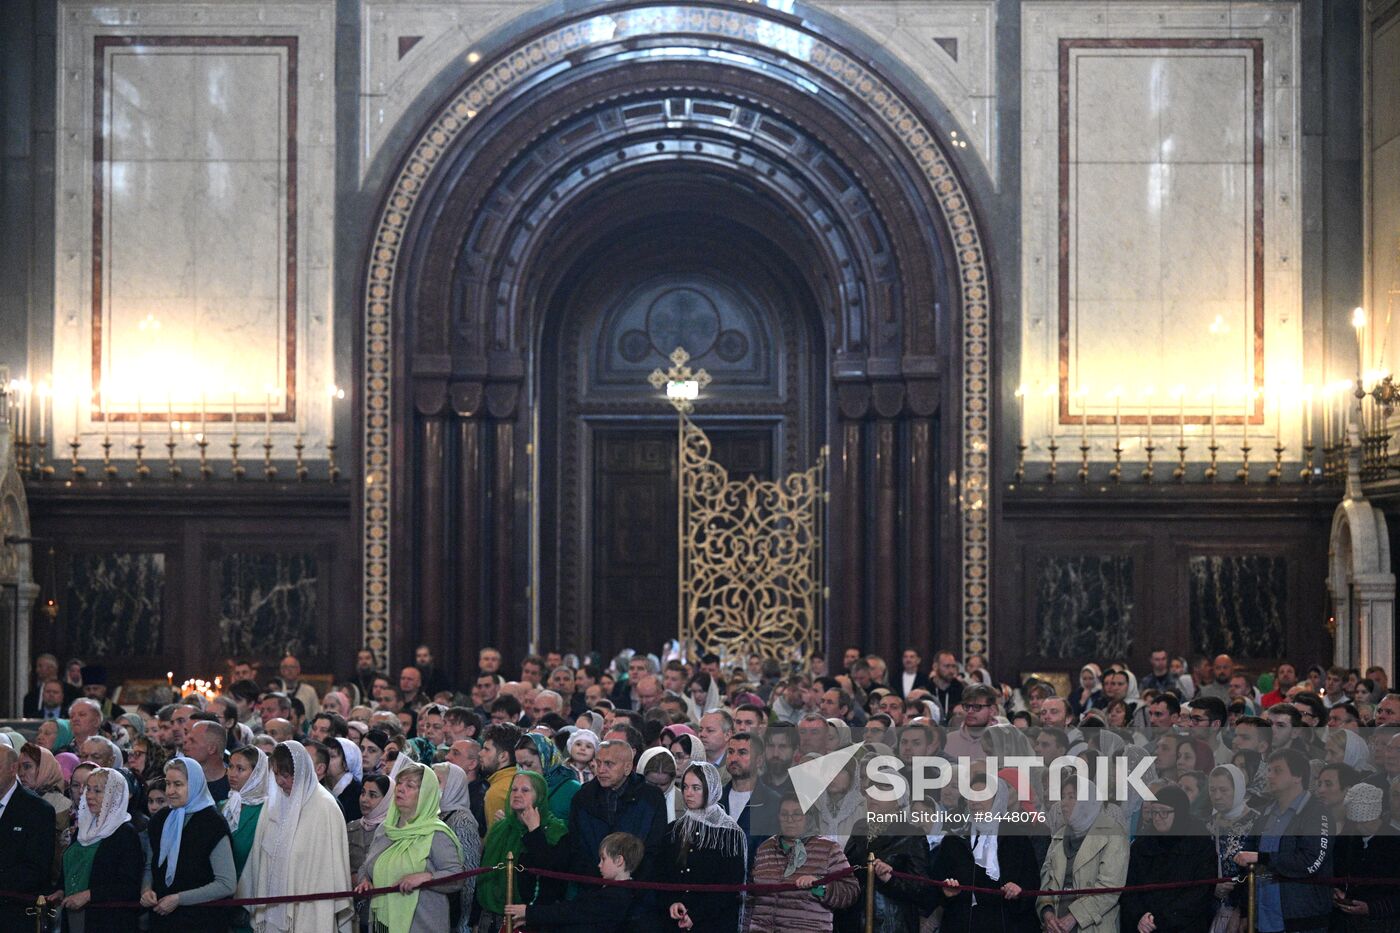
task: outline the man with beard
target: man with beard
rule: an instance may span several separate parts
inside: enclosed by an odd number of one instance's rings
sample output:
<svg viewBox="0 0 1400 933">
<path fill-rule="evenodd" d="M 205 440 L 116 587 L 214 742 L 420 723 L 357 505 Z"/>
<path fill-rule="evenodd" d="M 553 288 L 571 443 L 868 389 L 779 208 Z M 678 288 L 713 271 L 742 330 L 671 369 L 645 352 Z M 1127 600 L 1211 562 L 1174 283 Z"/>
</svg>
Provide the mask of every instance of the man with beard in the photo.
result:
<svg viewBox="0 0 1400 933">
<path fill-rule="evenodd" d="M 765 748 L 763 758 L 763 768 L 759 780 L 781 797 L 793 792 L 793 787 L 789 772 L 796 758 L 798 743 L 797 729 L 793 726 L 782 724 L 769 727 L 764 734 Z"/>
<path fill-rule="evenodd" d="M 749 844 L 749 864 L 753 864 L 758 846 L 777 831 L 777 811 L 782 797 L 757 778 L 758 763 L 765 758 L 765 744 L 760 736 L 740 731 L 729 738 L 726 746 L 725 767 L 730 779 L 721 796 L 720 805 L 736 822 L 745 834 Z"/>
<path fill-rule="evenodd" d="M 511 723 L 491 723 L 484 731 L 481 751 L 479 756 L 481 773 L 487 778 L 488 785 L 484 797 L 485 825 L 488 830 L 507 810 L 510 785 L 517 770 L 514 761 L 514 750 L 523 733 L 520 728 Z"/>
</svg>

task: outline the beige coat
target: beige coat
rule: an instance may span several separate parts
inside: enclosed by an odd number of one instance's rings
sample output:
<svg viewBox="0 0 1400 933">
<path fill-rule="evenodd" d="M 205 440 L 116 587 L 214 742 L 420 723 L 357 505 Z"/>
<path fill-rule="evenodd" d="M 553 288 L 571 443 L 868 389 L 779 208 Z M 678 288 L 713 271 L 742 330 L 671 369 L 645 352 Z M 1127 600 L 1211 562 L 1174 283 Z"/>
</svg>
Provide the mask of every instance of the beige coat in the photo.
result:
<svg viewBox="0 0 1400 933">
<path fill-rule="evenodd" d="M 1041 887 L 1045 889 L 1120 887 L 1125 884 L 1128 866 L 1129 844 L 1125 833 L 1105 808 L 1099 815 L 1080 847 L 1076 856 L 1072 873 L 1067 871 L 1063 828 L 1053 836 L 1042 870 Z M 1068 908 L 1078 924 L 1076 933 L 1118 933 L 1120 894 L 1084 895 L 1076 897 Z M 1046 907 L 1055 908 L 1056 898 L 1043 896 L 1037 899 L 1037 914 L 1041 913 Z"/>
</svg>

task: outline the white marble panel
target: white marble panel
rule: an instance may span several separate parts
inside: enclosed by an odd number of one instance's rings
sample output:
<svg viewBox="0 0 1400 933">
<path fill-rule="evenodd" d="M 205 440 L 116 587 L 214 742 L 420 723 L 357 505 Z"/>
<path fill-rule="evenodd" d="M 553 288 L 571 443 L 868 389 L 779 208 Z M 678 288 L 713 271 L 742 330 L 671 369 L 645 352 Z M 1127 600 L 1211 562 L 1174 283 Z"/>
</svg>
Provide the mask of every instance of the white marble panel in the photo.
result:
<svg viewBox="0 0 1400 933">
<path fill-rule="evenodd" d="M 197 157 L 210 160 L 237 161 L 258 160 L 274 162 L 282 159 L 287 128 L 287 105 L 285 79 L 287 60 L 284 49 L 248 49 L 237 54 L 202 54 L 197 57 L 196 82 L 191 91 L 199 99 L 194 121 Z"/>
<path fill-rule="evenodd" d="M 1161 130 L 1159 114 L 1163 62 L 1160 58 L 1127 54 L 1115 49 L 1077 50 L 1071 55 L 1071 121 L 1070 158 L 1072 162 L 1157 162 L 1161 151 Z"/>
<path fill-rule="evenodd" d="M 331 267 L 334 229 L 334 0 L 180 2 L 176 0 L 131 0 L 119 7 L 61 0 L 59 10 L 56 294 L 54 380 L 68 400 L 90 388 L 94 41 L 101 36 L 162 37 L 164 43 L 112 47 L 118 79 L 106 88 L 114 110 L 113 143 L 122 162 L 108 166 L 104 210 L 104 370 L 111 381 L 152 386 L 160 408 L 171 382 L 181 387 L 177 399 L 188 410 L 198 402 L 197 386 L 208 385 L 210 411 L 227 413 L 232 385 L 243 388 L 242 410 L 261 412 L 263 386 L 285 384 L 287 363 L 287 188 L 295 181 L 297 198 L 295 366 L 298 406 L 296 422 L 273 425 L 274 457 L 290 457 L 297 431 L 303 431 L 310 451 L 323 451 L 328 411 L 325 386 L 350 381 L 334 373 Z M 294 180 L 286 173 L 287 107 L 296 92 L 298 161 Z M 286 87 L 286 48 L 278 39 L 296 37 L 297 87 Z M 57 407 L 60 433 L 73 432 L 71 406 Z M 162 323 L 157 338 L 139 328 L 148 315 Z M 83 414 L 77 428 L 86 435 L 102 429 Z M 224 421 L 209 427 L 215 436 L 230 430 Z M 132 435 L 131 426 L 113 426 L 114 434 Z M 131 456 L 130 447 L 119 444 L 117 456 Z"/>
<path fill-rule="evenodd" d="M 109 121 L 106 156 L 115 162 L 196 158 L 195 123 L 196 55 L 165 50 L 147 52 L 131 48 L 117 48 L 108 52 L 109 61 L 107 82 Z"/>
<path fill-rule="evenodd" d="M 1155 58 L 1160 64 L 1159 92 L 1156 97 L 1160 118 L 1162 160 L 1166 162 L 1246 162 L 1252 160 L 1253 122 L 1251 55 L 1240 50 L 1218 51 L 1194 50 Z"/>
<path fill-rule="evenodd" d="M 1152 378 L 1156 357 L 1155 349 L 1161 345 L 1163 334 L 1162 305 L 1157 301 L 1081 301 L 1077 303 L 1077 316 L 1072 324 L 1070 352 L 1071 363 L 1070 392 L 1087 387 L 1094 406 L 1111 406 L 1106 395 L 1116 387 L 1139 387 Z"/>
<path fill-rule="evenodd" d="M 1197 388 L 1214 384 L 1224 386 L 1241 382 L 1253 365 L 1253 339 L 1254 325 L 1252 304 L 1239 301 L 1194 299 L 1164 302 L 1161 309 L 1163 324 L 1159 363 L 1165 373 L 1174 374 L 1176 381 Z"/>
<path fill-rule="evenodd" d="M 1388 336 L 1389 360 L 1391 366 L 1400 355 L 1395 348 L 1400 348 L 1400 294 L 1391 296 L 1391 289 L 1400 290 L 1400 208 L 1400 138 L 1394 138 L 1371 153 L 1370 215 L 1369 234 L 1371 265 L 1369 278 L 1370 290 L 1367 303 L 1378 319 L 1384 309 L 1391 312 L 1391 330 Z"/>
<path fill-rule="evenodd" d="M 1394 17 L 1376 33 L 1372 41 L 1369 65 L 1371 71 L 1372 105 L 1371 116 L 1373 120 L 1371 142 L 1372 147 L 1378 148 L 1400 134 L 1400 17 Z"/>
<path fill-rule="evenodd" d="M 1163 296 L 1168 302 L 1199 299 L 1244 303 L 1249 297 L 1253 275 L 1253 201 L 1249 167 L 1229 162 L 1161 165 L 1162 232 L 1160 258 L 1160 275 Z"/>
<path fill-rule="evenodd" d="M 1073 166 L 1070 298 L 1077 304 L 1107 300 L 1154 301 L 1161 298 L 1161 279 L 1155 272 L 1161 249 L 1161 166 L 1153 164 L 1106 163 Z"/>
</svg>

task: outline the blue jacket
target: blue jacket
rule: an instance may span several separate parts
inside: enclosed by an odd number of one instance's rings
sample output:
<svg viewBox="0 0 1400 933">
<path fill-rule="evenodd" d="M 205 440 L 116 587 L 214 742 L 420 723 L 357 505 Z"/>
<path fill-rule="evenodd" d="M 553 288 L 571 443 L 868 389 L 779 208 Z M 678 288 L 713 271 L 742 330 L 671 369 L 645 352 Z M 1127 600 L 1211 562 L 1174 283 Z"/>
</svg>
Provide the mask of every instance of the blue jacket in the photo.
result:
<svg viewBox="0 0 1400 933">
<path fill-rule="evenodd" d="M 1315 796 L 1311 796 L 1288 822 L 1280 838 L 1278 852 L 1259 852 L 1259 869 L 1266 875 L 1272 875 L 1279 884 L 1281 906 L 1286 931 L 1326 930 L 1332 910 L 1331 886 L 1307 883 L 1290 879 L 1328 878 L 1332 873 L 1332 830 L 1326 808 Z M 1277 811 L 1277 803 L 1267 807 L 1256 822 L 1256 830 L 1263 832 Z"/>
</svg>

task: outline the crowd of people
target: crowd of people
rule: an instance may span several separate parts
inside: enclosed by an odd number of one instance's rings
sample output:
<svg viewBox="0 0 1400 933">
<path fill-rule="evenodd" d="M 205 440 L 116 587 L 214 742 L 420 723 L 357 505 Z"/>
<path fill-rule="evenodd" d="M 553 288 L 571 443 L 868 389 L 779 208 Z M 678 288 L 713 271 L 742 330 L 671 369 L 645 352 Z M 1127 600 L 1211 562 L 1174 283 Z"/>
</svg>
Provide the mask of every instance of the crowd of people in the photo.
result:
<svg viewBox="0 0 1400 933">
<path fill-rule="evenodd" d="M 1400 692 L 1390 691 L 1386 671 L 1280 665 L 1253 677 L 1225 656 L 1188 663 L 1158 650 L 1140 679 L 1123 664 L 1085 664 L 1067 692 L 1041 677 L 1010 685 L 995 681 L 982 658 L 904 650 L 896 667 L 851 646 L 836 671 L 815 657 L 800 672 L 758 657 L 730 667 L 712 653 L 695 660 L 627 652 L 610 662 L 555 653 L 525 657 L 509 678 L 500 651 L 484 648 L 470 680 L 458 684 L 424 647 L 392 678 L 363 650 L 352 673 L 319 691 L 290 655 L 266 678 L 251 661 L 234 658 L 221 695 L 165 696 L 124 708 L 108 697 L 102 671 L 40 655 L 25 714 L 40 721 L 34 734 L 0 730 L 0 929 L 32 929 L 34 902 L 42 897 L 65 931 L 333 931 L 383 933 L 535 931 L 863 931 L 871 905 L 878 933 L 991 930 L 1060 933 L 1244 933 L 1249 874 L 1255 877 L 1258 931 L 1400 931 Z M 841 749 L 850 752 L 816 799 L 802 798 L 792 770 Z M 906 779 L 897 793 L 877 793 L 862 765 L 891 760 Z M 915 793 L 927 763 L 943 761 L 958 777 L 930 793 Z M 668 890 L 592 882 L 666 881 Z"/>
</svg>

